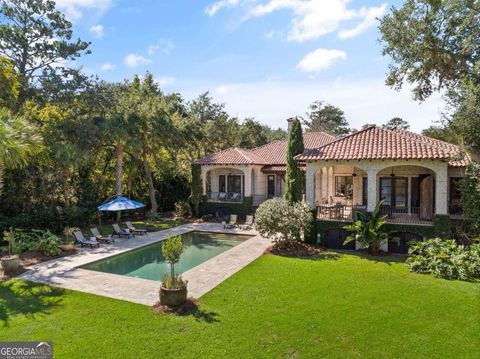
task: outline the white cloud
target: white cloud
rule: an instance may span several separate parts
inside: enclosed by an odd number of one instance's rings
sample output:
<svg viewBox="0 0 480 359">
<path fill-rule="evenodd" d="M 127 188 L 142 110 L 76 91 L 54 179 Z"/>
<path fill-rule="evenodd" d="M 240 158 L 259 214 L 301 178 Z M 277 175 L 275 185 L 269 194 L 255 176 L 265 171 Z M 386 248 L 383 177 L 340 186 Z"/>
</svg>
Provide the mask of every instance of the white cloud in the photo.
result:
<svg viewBox="0 0 480 359">
<path fill-rule="evenodd" d="M 293 14 L 287 38 L 290 41 L 296 41 L 301 42 L 316 39 L 320 36 L 340 30 L 343 38 L 356 36 L 375 24 L 375 16 L 381 16 L 385 11 L 386 5 L 384 4 L 378 7 L 363 7 L 360 9 L 351 8 L 351 0 L 264 0 L 260 1 L 244 0 L 240 1 L 236 0 L 221 0 L 212 4 L 206 8 L 206 12 L 210 17 L 223 8 L 244 5 L 248 10 L 245 18 L 259 17 L 268 15 L 275 12 L 283 10 L 290 10 Z M 349 30 L 342 30 L 341 27 L 345 22 L 350 22 L 354 20 L 361 22 Z"/>
<path fill-rule="evenodd" d="M 238 116 L 239 118 L 254 117 L 261 122 L 276 127 L 287 128 L 285 119 L 297 115 L 304 116 L 310 104 L 316 100 L 324 100 L 342 109 L 345 113 L 351 127 L 359 129 L 366 123 L 382 124 L 394 117 L 398 116 L 410 122 L 413 130 L 418 132 L 440 119 L 440 113 L 443 108 L 443 102 L 440 95 L 436 94 L 421 104 L 414 102 L 411 98 L 411 88 L 406 87 L 400 92 L 392 90 L 384 84 L 384 78 L 373 78 L 360 80 L 344 79 L 322 82 L 314 80 L 293 82 L 279 81 L 264 81 L 248 83 L 218 84 L 210 86 L 195 84 L 178 90 L 189 99 L 195 98 L 201 92 L 210 89 L 215 101 L 226 104 L 226 109 L 231 116 Z"/>
<path fill-rule="evenodd" d="M 307 54 L 297 65 L 297 68 L 305 72 L 316 73 L 320 72 L 327 69 L 333 65 L 333 63 L 339 60 L 344 60 L 347 58 L 347 54 L 343 51 L 333 49 L 333 50 L 319 48 L 319 49 Z"/>
<path fill-rule="evenodd" d="M 205 8 L 205 13 L 209 16 L 214 16 L 217 12 L 223 8 L 229 7 L 233 7 L 239 4 L 241 0 L 220 0 L 216 2 L 209 5 Z"/>
<path fill-rule="evenodd" d="M 160 39 L 159 41 L 154 44 L 150 45 L 147 51 L 150 56 L 154 55 L 157 51 L 161 51 L 165 54 L 167 55 L 171 53 L 171 52 L 175 47 L 174 43 L 170 40 L 166 39 Z"/>
<path fill-rule="evenodd" d="M 101 71 L 112 71 L 115 67 L 116 66 L 108 62 L 106 63 L 105 63 L 100 67 Z"/>
<path fill-rule="evenodd" d="M 112 5 L 112 0 L 56 0 L 56 6 L 59 10 L 63 11 L 70 20 L 77 20 L 82 18 L 85 10 L 94 10 L 98 13 L 99 12 L 103 12 L 109 9 Z"/>
<path fill-rule="evenodd" d="M 140 55 L 132 53 L 127 55 L 124 60 L 125 64 L 129 67 L 135 68 L 144 65 L 151 63 L 151 60 L 148 59 Z"/>
<path fill-rule="evenodd" d="M 366 8 L 362 8 L 360 12 L 361 12 L 363 17 L 363 21 L 359 23 L 359 24 L 352 28 L 347 30 L 343 30 L 338 33 L 339 38 L 344 39 L 355 37 L 369 28 L 377 24 L 377 19 L 385 14 L 386 8 L 386 4 L 384 4 L 379 7 Z"/>
<path fill-rule="evenodd" d="M 91 34 L 93 34 L 96 38 L 100 38 L 103 37 L 104 33 L 104 26 L 100 24 L 92 26 L 91 26 L 89 30 Z"/>
<path fill-rule="evenodd" d="M 173 77 L 169 76 L 163 76 L 155 79 L 158 84 L 159 84 L 161 88 L 164 88 L 169 86 L 173 84 L 177 80 Z"/>
</svg>

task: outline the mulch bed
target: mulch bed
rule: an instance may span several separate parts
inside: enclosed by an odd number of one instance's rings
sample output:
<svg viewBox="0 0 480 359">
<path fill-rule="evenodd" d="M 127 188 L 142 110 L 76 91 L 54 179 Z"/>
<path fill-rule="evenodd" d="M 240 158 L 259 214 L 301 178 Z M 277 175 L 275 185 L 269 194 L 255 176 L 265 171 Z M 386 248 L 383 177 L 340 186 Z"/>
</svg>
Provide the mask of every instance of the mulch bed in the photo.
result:
<svg viewBox="0 0 480 359">
<path fill-rule="evenodd" d="M 324 252 L 324 249 L 317 247 L 301 241 L 296 241 L 291 244 L 287 245 L 275 245 L 267 249 L 265 253 L 270 254 L 287 257 L 295 257 L 299 258 L 312 256 L 320 254 Z"/>
<path fill-rule="evenodd" d="M 61 255 L 55 256 L 47 256 L 40 252 L 25 252 L 20 255 L 20 265 L 15 273 L 4 273 L 0 265 L 0 281 L 9 279 L 19 275 L 25 271 L 27 267 L 43 262 L 71 255 L 76 253 L 76 249 L 72 251 L 64 251 Z M 0 258 L 7 255 L 6 254 L 0 255 Z"/>
<path fill-rule="evenodd" d="M 193 314 L 199 310 L 198 305 L 196 300 L 192 298 L 188 298 L 186 302 L 182 305 L 177 307 L 172 307 L 161 305 L 159 301 L 152 307 L 153 311 L 158 314 L 165 314 L 182 315 L 186 315 Z"/>
</svg>

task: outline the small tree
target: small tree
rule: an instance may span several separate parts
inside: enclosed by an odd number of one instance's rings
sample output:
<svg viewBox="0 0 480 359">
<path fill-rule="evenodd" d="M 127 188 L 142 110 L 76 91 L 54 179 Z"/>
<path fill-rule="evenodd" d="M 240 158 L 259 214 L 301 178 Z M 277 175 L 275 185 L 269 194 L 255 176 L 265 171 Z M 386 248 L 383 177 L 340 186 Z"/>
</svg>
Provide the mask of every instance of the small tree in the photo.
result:
<svg viewBox="0 0 480 359">
<path fill-rule="evenodd" d="M 475 232 L 480 232 L 480 163 L 472 162 L 467 168 L 464 178 L 461 185 L 462 199 L 462 206 L 463 212 L 465 216 L 470 222 Z"/>
<path fill-rule="evenodd" d="M 394 117 L 382 126 L 383 128 L 393 130 L 398 129 L 405 130 L 409 130 L 410 128 L 410 124 L 406 121 L 399 117 Z"/>
<path fill-rule="evenodd" d="M 163 285 L 168 287 L 174 288 L 177 281 L 177 277 L 174 270 L 175 264 L 179 262 L 181 255 L 183 251 L 183 244 L 180 236 L 176 236 L 174 237 L 168 237 L 164 242 L 162 248 L 162 253 L 166 260 L 170 265 L 170 281 L 164 281 Z"/>
<path fill-rule="evenodd" d="M 353 223 L 342 228 L 354 233 L 344 241 L 344 244 L 354 241 L 358 241 L 361 245 L 369 250 L 372 254 L 377 254 L 383 241 L 387 239 L 388 234 L 383 228 L 386 223 L 386 216 L 380 215 L 380 208 L 384 201 L 377 202 L 377 204 L 373 212 L 356 212 L 356 217 Z"/>
<path fill-rule="evenodd" d="M 304 149 L 303 137 L 301 125 L 299 120 L 295 119 L 292 124 L 291 132 L 289 138 L 287 153 L 286 177 L 285 178 L 286 185 L 285 198 L 290 204 L 301 201 L 304 187 L 304 177 L 303 173 L 299 167 L 298 162 L 293 158 L 297 155 L 303 153 Z"/>
<path fill-rule="evenodd" d="M 312 223 L 313 218 L 309 208 L 302 204 L 297 202 L 291 205 L 284 199 L 275 198 L 264 202 L 259 206 L 256 212 L 256 230 L 264 237 L 274 239 L 276 245 L 281 246 L 290 244 L 301 239 L 303 234 L 308 230 Z"/>
<path fill-rule="evenodd" d="M 193 205 L 194 209 L 194 213 L 197 218 L 200 212 L 200 204 L 202 199 L 202 195 L 203 189 L 202 191 L 201 171 L 201 167 L 198 165 L 192 165 L 191 169 L 192 177 L 191 194 L 190 199 Z"/>
</svg>

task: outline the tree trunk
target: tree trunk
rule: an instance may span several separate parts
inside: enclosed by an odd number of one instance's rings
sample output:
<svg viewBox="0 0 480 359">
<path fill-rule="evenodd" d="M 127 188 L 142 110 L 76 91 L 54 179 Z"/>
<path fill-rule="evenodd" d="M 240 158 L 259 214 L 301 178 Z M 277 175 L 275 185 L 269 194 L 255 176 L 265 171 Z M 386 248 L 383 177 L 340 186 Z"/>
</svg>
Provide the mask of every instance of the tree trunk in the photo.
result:
<svg viewBox="0 0 480 359">
<path fill-rule="evenodd" d="M 68 209 L 70 208 L 70 200 L 68 190 L 68 180 L 70 173 L 68 166 L 65 166 L 63 169 L 63 193 L 65 205 L 65 208 Z"/>
<path fill-rule="evenodd" d="M 122 188 L 123 163 L 123 159 L 124 153 L 122 144 L 118 144 L 116 147 L 115 151 L 116 159 L 116 196 L 117 198 L 122 197 L 123 193 Z M 117 222 L 120 222 L 121 218 L 121 211 L 117 211 Z"/>
<path fill-rule="evenodd" d="M 118 197 L 122 197 L 123 193 L 122 187 L 123 163 L 124 150 L 122 144 L 118 144 L 116 147 L 115 153 L 116 157 L 116 196 Z"/>
<path fill-rule="evenodd" d="M 148 161 L 147 153 L 145 151 L 142 153 L 143 163 L 144 163 L 145 175 L 147 179 L 148 183 L 150 200 L 151 204 L 151 213 L 155 215 L 158 211 L 158 204 L 157 204 L 155 191 L 154 184 L 150 167 Z"/>
<path fill-rule="evenodd" d="M 4 166 L 3 160 L 0 157 L 0 196 L 2 195 L 3 185 Z"/>
</svg>

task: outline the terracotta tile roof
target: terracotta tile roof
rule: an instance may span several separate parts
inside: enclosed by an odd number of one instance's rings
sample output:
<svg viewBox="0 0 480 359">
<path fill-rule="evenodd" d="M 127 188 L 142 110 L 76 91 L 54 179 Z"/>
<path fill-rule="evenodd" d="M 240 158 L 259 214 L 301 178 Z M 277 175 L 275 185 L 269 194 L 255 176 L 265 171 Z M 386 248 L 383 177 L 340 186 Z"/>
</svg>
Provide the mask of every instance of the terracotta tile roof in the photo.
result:
<svg viewBox="0 0 480 359">
<path fill-rule="evenodd" d="M 267 165 L 262 167 L 261 171 L 265 173 L 275 173 L 282 172 L 280 173 L 286 172 L 286 165 Z M 306 167 L 304 163 L 301 163 L 299 167 L 300 167 L 300 169 L 305 171 L 306 169 Z"/>
<path fill-rule="evenodd" d="M 238 164 L 238 165 L 247 164 L 285 165 L 288 140 L 279 140 L 253 149 L 231 148 L 224 150 L 194 161 L 195 164 L 206 165 L 231 165 Z M 320 147 L 336 139 L 335 137 L 322 132 L 309 132 L 304 134 L 304 145 L 306 149 L 312 149 Z"/>
<path fill-rule="evenodd" d="M 299 160 L 357 160 L 380 159 L 450 159 L 449 165 L 459 167 L 464 166 L 468 163 L 469 158 L 463 154 L 458 146 L 421 135 L 407 131 L 399 130 L 389 130 L 380 128 L 375 126 L 371 126 L 363 130 L 336 140 L 317 149 L 306 149 L 304 153 L 296 157 Z"/>
<path fill-rule="evenodd" d="M 268 164 L 262 158 L 251 150 L 234 147 L 210 155 L 200 159 L 194 161 L 193 164 L 208 165 L 220 164 L 231 165 L 239 165 L 262 164 Z"/>
</svg>

